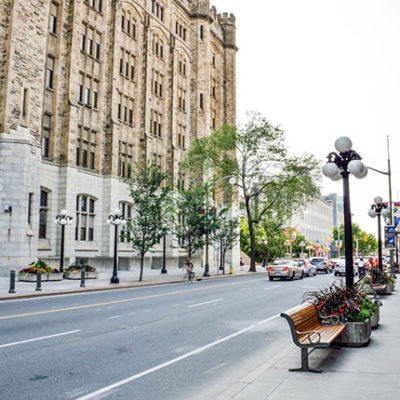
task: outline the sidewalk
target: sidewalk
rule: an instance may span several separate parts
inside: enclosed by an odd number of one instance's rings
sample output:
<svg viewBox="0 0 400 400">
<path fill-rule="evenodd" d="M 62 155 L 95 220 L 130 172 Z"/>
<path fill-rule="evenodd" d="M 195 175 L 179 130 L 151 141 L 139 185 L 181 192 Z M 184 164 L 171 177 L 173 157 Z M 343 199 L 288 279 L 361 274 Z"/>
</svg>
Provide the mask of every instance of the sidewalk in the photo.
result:
<svg viewBox="0 0 400 400">
<path fill-rule="evenodd" d="M 9 277 L 0 277 L 0 300 L 6 300 L 55 295 L 119 289 L 168 284 L 183 282 L 183 269 L 172 269 L 168 270 L 167 274 L 161 274 L 159 270 L 148 270 L 146 269 L 143 274 L 143 281 L 139 283 L 139 270 L 125 271 L 119 271 L 118 275 L 120 282 L 119 284 L 111 284 L 110 279 L 113 271 L 103 272 L 99 273 L 98 279 L 87 279 L 85 282 L 85 288 L 80 288 L 80 280 L 42 281 L 42 291 L 36 291 L 36 282 L 20 282 L 16 280 L 14 294 L 9 293 L 10 283 Z M 196 270 L 196 278 L 201 280 L 218 279 L 249 275 L 254 275 L 254 273 L 248 273 L 249 266 L 244 266 L 239 269 L 235 270 L 233 274 L 229 276 L 229 270 L 226 270 L 226 274 L 213 275 L 209 277 L 203 277 L 204 270 L 200 269 Z M 265 268 L 257 267 L 257 273 L 265 273 Z"/>
<path fill-rule="evenodd" d="M 264 364 L 250 374 L 238 380 L 236 384 L 216 396 L 215 400 L 286 400 L 290 399 L 303 400 L 327 400 L 344 398 L 348 400 L 370 400 L 379 398 L 387 400 L 400 400 L 400 297 L 398 291 L 394 291 L 393 295 L 381 297 L 383 304 L 380 310 L 380 326 L 372 332 L 371 340 L 368 346 L 359 348 L 344 348 L 340 350 L 328 349 L 317 349 L 309 357 L 310 367 L 323 370 L 322 374 L 299 372 L 288 372 L 289 368 L 300 367 L 300 349 L 294 345 L 291 339 L 289 327 L 286 321 L 282 320 L 286 330 L 288 348 L 278 351 L 273 359 L 266 360 Z"/>
</svg>

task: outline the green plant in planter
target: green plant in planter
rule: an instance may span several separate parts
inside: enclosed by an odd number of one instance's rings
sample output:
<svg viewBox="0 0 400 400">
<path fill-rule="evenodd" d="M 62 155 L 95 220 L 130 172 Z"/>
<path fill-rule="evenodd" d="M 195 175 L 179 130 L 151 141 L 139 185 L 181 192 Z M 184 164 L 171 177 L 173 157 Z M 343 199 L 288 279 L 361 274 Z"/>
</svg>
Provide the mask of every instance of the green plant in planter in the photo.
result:
<svg viewBox="0 0 400 400">
<path fill-rule="evenodd" d="M 350 322 L 367 322 L 371 315 L 368 309 L 365 309 L 361 308 L 358 313 L 350 313 L 347 315 L 346 316 L 347 321 Z"/>
</svg>

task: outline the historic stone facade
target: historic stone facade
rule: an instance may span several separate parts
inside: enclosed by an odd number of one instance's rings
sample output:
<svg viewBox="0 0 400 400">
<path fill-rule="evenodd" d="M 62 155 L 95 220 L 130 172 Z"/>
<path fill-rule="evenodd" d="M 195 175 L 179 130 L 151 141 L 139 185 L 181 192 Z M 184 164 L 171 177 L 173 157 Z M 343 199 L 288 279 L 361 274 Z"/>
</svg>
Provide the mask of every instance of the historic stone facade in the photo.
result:
<svg viewBox="0 0 400 400">
<path fill-rule="evenodd" d="M 73 216 L 73 225 L 66 228 L 65 257 L 67 262 L 82 258 L 99 267 L 110 267 L 113 248 L 112 230 L 104 223 L 111 211 L 119 206 L 129 218 L 131 203 L 124 179 L 130 176 L 132 165 L 144 160 L 152 161 L 169 173 L 174 186 L 187 181 L 178 168 L 191 141 L 206 135 L 224 124 L 236 124 L 236 66 L 235 17 L 231 14 L 220 14 L 205 0 L 0 0 L 0 238 L 0 274 L 7 274 L 9 269 L 22 267 L 38 258 L 46 260 L 57 267 L 60 245 L 60 230 L 52 221 L 63 208 Z M 131 269 L 135 264 L 135 257 L 127 243 L 119 243 L 120 268 Z M 171 266 L 182 262 L 183 254 L 169 237 L 168 262 Z M 160 267 L 161 246 L 147 261 L 149 267 Z"/>
</svg>

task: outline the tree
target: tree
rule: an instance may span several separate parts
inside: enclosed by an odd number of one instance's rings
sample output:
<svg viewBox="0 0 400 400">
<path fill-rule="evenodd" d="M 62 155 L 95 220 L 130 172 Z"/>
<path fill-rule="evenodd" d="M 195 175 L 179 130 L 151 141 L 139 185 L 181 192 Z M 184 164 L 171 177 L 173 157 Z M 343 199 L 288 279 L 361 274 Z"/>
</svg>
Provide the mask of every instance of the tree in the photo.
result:
<svg viewBox="0 0 400 400">
<path fill-rule="evenodd" d="M 259 114 L 253 113 L 246 124 L 241 127 L 224 127 L 208 137 L 197 140 L 190 147 L 184 166 L 188 169 L 194 171 L 204 170 L 205 160 L 210 160 L 212 169 L 216 176 L 236 175 L 238 179 L 237 185 L 242 190 L 250 240 L 250 271 L 255 273 L 256 249 L 256 229 L 268 213 L 272 214 L 278 209 L 289 219 L 294 212 L 319 195 L 317 181 L 320 175 L 319 170 L 319 163 L 312 155 L 289 156 L 284 143 L 284 133 L 279 127 L 275 127 Z"/>
<path fill-rule="evenodd" d="M 125 236 L 130 243 L 133 249 L 137 251 L 140 257 L 140 274 L 139 281 L 143 280 L 144 257 L 161 239 L 168 231 L 168 222 L 171 211 L 171 207 L 170 188 L 163 184 L 168 175 L 162 173 L 158 167 L 148 163 L 144 167 L 140 168 L 134 177 L 127 181 L 130 189 L 130 193 L 133 203 L 133 216 L 132 220 L 128 222 Z"/>
<path fill-rule="evenodd" d="M 352 223 L 352 236 L 353 246 L 354 252 L 358 247 L 358 253 L 363 255 L 367 255 L 370 253 L 376 252 L 378 248 L 378 244 L 376 239 L 374 235 L 369 234 L 362 230 L 358 224 Z M 344 243 L 344 227 L 342 224 L 338 230 L 338 227 L 334 227 L 333 232 L 333 238 L 335 241 L 340 239 Z"/>
<path fill-rule="evenodd" d="M 239 226 L 239 221 L 235 218 L 228 218 L 225 211 L 219 218 L 217 228 L 212 236 L 213 241 L 220 244 L 221 257 L 220 264 L 220 268 L 225 274 L 225 258 L 227 250 L 231 250 L 237 242 L 239 234 L 238 230 Z"/>
<path fill-rule="evenodd" d="M 206 200 L 207 193 L 204 186 L 196 186 L 191 183 L 188 189 L 179 189 L 177 197 L 175 201 L 175 214 L 173 224 L 173 231 L 181 247 L 186 250 L 188 258 L 191 259 L 193 254 L 204 247 L 204 219 L 201 210 L 205 210 Z"/>
</svg>

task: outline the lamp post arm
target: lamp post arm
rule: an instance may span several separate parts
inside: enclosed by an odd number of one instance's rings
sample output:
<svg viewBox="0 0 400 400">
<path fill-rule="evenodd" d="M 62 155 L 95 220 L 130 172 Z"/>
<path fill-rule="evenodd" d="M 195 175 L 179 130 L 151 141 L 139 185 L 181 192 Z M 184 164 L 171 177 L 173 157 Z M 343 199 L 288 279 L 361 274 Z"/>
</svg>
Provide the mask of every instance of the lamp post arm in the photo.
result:
<svg viewBox="0 0 400 400">
<path fill-rule="evenodd" d="M 367 168 L 374 171 L 384 175 L 390 176 L 391 174 L 390 170 L 387 172 L 381 171 L 372 167 L 368 166 L 367 167 Z"/>
</svg>

